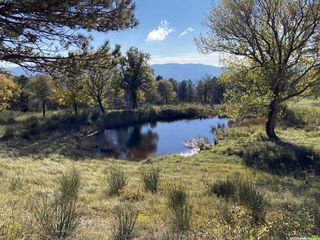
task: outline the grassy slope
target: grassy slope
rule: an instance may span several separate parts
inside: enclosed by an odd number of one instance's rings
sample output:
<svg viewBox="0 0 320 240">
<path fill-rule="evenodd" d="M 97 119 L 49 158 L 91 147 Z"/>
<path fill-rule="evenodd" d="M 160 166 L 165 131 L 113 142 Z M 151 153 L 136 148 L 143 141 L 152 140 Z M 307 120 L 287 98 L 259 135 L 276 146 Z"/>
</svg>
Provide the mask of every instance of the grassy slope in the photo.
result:
<svg viewBox="0 0 320 240">
<path fill-rule="evenodd" d="M 33 219 L 32 206 L 38 192 L 52 192 L 61 174 L 74 166 L 81 172 L 82 182 L 80 197 L 80 206 L 82 217 L 81 224 L 76 233 L 75 239 L 106 239 L 111 233 L 115 221 L 112 209 L 126 198 L 132 198 L 132 195 L 138 195 L 144 199 L 134 203 L 140 208 L 139 225 L 140 239 L 161 239 L 165 232 L 170 230 L 170 213 L 166 206 L 166 191 L 173 183 L 180 183 L 186 186 L 190 194 L 194 213 L 191 233 L 198 237 L 194 239 L 240 239 L 241 229 L 250 230 L 244 225 L 249 216 L 243 207 L 229 205 L 234 209 L 234 223 L 232 227 L 221 221 L 220 204 L 224 201 L 214 197 L 209 197 L 205 192 L 205 187 L 208 182 L 224 179 L 228 176 L 240 175 L 255 182 L 260 190 L 267 193 L 270 203 L 267 215 L 268 226 L 283 227 L 292 231 L 292 235 L 305 236 L 308 232 L 309 219 L 302 207 L 295 210 L 293 206 L 303 206 L 315 196 L 320 196 L 320 180 L 313 178 L 308 178 L 308 186 L 305 185 L 305 179 L 299 180 L 289 176 L 280 177 L 245 167 L 238 156 L 225 154 L 230 149 L 240 149 L 242 143 L 256 138 L 263 130 L 261 126 L 237 127 L 224 137 L 219 145 L 190 158 L 186 158 L 178 156 L 170 156 L 153 159 L 140 163 L 107 159 L 102 159 L 92 156 L 88 156 L 77 160 L 71 159 L 72 153 L 68 154 L 55 145 L 71 144 L 68 138 L 61 141 L 62 136 L 52 136 L 45 140 L 33 143 L 24 142 L 18 153 L 13 139 L 11 144 L 0 142 L 0 206 L 3 210 L 0 214 L 0 220 L 8 222 L 12 214 L 15 228 L 27 235 L 27 239 L 35 239 L 37 229 Z M 104 193 L 107 187 L 106 178 L 106 173 L 113 164 L 124 167 L 130 177 L 128 192 L 119 197 L 109 197 Z M 278 131 L 282 138 L 293 143 L 310 146 L 320 150 L 320 132 L 318 128 L 310 132 L 306 132 L 301 129 L 286 128 Z M 155 195 L 144 193 L 139 176 L 139 170 L 151 162 L 161 168 L 161 192 Z M 47 154 L 40 154 L 35 150 L 41 148 Z M 69 146 L 64 149 L 71 151 Z M 291 206 L 293 210 L 287 211 Z"/>
</svg>

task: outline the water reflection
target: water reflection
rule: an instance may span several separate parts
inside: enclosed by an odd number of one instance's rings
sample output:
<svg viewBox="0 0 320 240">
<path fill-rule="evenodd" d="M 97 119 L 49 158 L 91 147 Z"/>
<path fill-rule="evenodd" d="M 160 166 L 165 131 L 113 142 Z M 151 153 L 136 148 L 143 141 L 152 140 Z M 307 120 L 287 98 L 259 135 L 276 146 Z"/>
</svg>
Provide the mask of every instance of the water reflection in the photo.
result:
<svg viewBox="0 0 320 240">
<path fill-rule="evenodd" d="M 90 141 L 90 145 L 94 146 L 100 154 L 112 156 L 119 158 L 134 160 L 140 160 L 152 155 L 167 154 L 180 153 L 187 150 L 183 143 L 186 140 L 196 137 L 204 137 L 208 138 L 209 142 L 213 142 L 214 137 L 211 131 L 211 127 L 219 125 L 228 125 L 228 119 L 212 118 L 208 119 L 187 120 L 171 122 L 155 122 L 131 126 L 129 127 L 105 130 L 91 137 Z"/>
</svg>

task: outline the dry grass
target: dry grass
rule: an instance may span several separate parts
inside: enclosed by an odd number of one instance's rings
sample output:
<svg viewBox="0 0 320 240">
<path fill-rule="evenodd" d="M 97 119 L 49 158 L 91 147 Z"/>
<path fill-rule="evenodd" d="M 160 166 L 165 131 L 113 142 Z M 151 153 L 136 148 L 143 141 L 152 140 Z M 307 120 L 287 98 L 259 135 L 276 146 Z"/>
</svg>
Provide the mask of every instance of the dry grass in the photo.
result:
<svg viewBox="0 0 320 240">
<path fill-rule="evenodd" d="M 130 201 L 139 211 L 137 222 L 137 239 L 169 239 L 166 237 L 174 235 L 170 217 L 170 210 L 167 206 L 167 192 L 175 184 L 180 184 L 185 187 L 189 195 L 190 203 L 193 207 L 192 223 L 188 232 L 182 234 L 185 239 L 248 239 L 251 235 L 262 235 L 261 239 L 284 239 L 288 236 L 308 236 L 320 234 L 316 232 L 314 220 L 314 204 L 320 198 L 320 179 L 309 174 L 305 179 L 297 179 L 291 176 L 285 176 L 273 175 L 266 172 L 247 167 L 242 162 L 242 158 L 231 153 L 240 149 L 244 143 L 252 142 L 261 136 L 263 129 L 261 125 L 234 128 L 221 137 L 221 143 L 209 150 L 205 150 L 192 157 L 170 156 L 150 159 L 140 163 L 120 160 L 106 159 L 92 155 L 83 155 L 74 146 L 75 142 L 69 137 L 58 135 L 49 136 L 44 140 L 33 142 L 23 141 L 17 143 L 18 139 L 0 142 L 0 236 L 6 234 L 8 240 L 11 233 L 11 239 L 37 239 L 36 226 L 32 211 L 36 197 L 41 193 L 52 193 L 59 183 L 59 179 L 63 173 L 74 167 L 81 173 L 81 183 L 79 195 L 79 211 L 81 215 L 80 224 L 72 239 L 107 239 L 112 236 L 112 232 L 117 221 L 114 208 L 125 201 Z M 245 207 L 233 202 L 226 203 L 221 211 L 221 198 L 208 195 L 206 187 L 209 183 L 227 179 L 227 177 L 239 176 L 252 182 L 268 199 L 270 204 L 266 212 L 266 223 L 259 226 L 254 226 Z M 320 152 L 320 131 L 307 132 L 302 129 L 279 129 L 280 136 L 287 141 L 304 146 L 312 147 Z M 109 196 L 105 193 L 106 185 L 106 176 L 110 169 L 115 166 L 123 168 L 129 177 L 128 185 L 125 190 L 120 192 L 120 196 Z M 141 176 L 141 169 L 151 162 L 155 164 L 161 171 L 160 191 L 155 194 L 145 191 Z M 74 158 L 73 151 L 78 157 Z"/>
</svg>

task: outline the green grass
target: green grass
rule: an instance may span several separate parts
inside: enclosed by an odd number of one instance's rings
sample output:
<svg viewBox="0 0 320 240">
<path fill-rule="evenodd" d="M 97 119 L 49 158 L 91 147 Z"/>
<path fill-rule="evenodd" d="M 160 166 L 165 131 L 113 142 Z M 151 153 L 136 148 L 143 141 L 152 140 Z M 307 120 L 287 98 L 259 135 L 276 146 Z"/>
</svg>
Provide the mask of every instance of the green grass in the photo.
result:
<svg viewBox="0 0 320 240">
<path fill-rule="evenodd" d="M 141 163 L 98 157 L 79 147 L 75 135 L 66 135 L 59 131 L 33 141 L 17 138 L 0 141 L 0 227 L 0 234 L 6 234 L 14 239 L 37 239 L 37 223 L 34 219 L 33 208 L 40 193 L 52 193 L 57 188 L 62 175 L 74 167 L 78 170 L 81 176 L 78 210 L 80 214 L 80 223 L 72 239 L 106 239 L 111 238 L 118 223 L 117 216 L 114 212 L 115 207 L 130 201 L 138 211 L 136 234 L 137 239 L 168 239 L 168 236 L 175 236 L 171 215 L 167 200 L 168 192 L 175 184 L 183 186 L 188 193 L 190 206 L 192 205 L 192 218 L 190 230 L 180 234 L 187 239 L 248 239 L 259 235 L 263 239 L 286 239 L 290 236 L 320 236 L 316 223 L 318 214 L 316 206 L 320 197 L 320 181 L 318 176 L 308 173 L 298 178 L 291 173 L 278 174 L 246 164 L 242 155 L 237 154 L 258 142 L 262 144 L 265 140 L 262 124 L 235 127 L 221 136 L 219 144 L 192 157 L 184 157 L 175 155 L 151 158 Z M 211 183 L 237 177 L 253 182 L 256 189 L 268 199 L 268 206 L 265 213 L 265 223 L 255 225 L 248 207 L 235 201 L 226 202 L 220 197 L 209 195 L 206 187 Z M 308 131 L 302 128 L 283 127 L 276 130 L 283 140 L 296 146 L 306 147 L 320 152 L 320 129 Z M 124 170 L 129 177 L 128 186 L 117 196 L 105 195 L 107 178 L 110 169 L 116 166 Z M 158 193 L 154 193 L 144 190 L 144 184 L 141 178 L 141 169 L 151 163 L 160 168 L 161 174 Z"/>
</svg>

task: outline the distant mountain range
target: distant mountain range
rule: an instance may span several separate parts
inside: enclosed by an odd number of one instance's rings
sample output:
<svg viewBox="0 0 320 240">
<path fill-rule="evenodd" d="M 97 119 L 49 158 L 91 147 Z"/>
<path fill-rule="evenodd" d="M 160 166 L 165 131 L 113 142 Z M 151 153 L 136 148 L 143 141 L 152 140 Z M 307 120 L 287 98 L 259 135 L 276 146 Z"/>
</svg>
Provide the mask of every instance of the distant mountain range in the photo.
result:
<svg viewBox="0 0 320 240">
<path fill-rule="evenodd" d="M 172 78 L 178 81 L 186 80 L 190 79 L 195 82 L 199 81 L 201 78 L 207 74 L 217 77 L 221 76 L 222 68 L 210 65 L 198 64 L 185 64 L 169 63 L 167 64 L 156 64 L 152 65 L 154 72 L 154 76 L 160 75 L 166 79 Z M 24 69 L 20 67 L 14 67 L 7 70 L 12 73 L 10 74 L 17 75 L 22 75 L 22 74 L 26 75 L 26 73 Z M 30 73 L 28 75 L 32 75 L 35 73 Z"/>
<path fill-rule="evenodd" d="M 190 79 L 195 82 L 198 81 L 207 74 L 217 77 L 219 77 L 220 76 L 222 72 L 222 68 L 213 66 L 212 65 L 196 64 L 185 64 L 170 63 L 166 64 L 156 64 L 152 65 L 152 66 L 154 70 L 154 74 L 155 76 L 160 75 L 164 78 L 167 79 L 172 78 L 179 81 L 186 80 Z"/>
<path fill-rule="evenodd" d="M 26 75 L 33 75 L 36 73 L 32 73 L 26 70 L 21 67 L 13 67 L 11 68 L 6 68 L 6 70 L 10 73 L 15 76 Z"/>
</svg>

